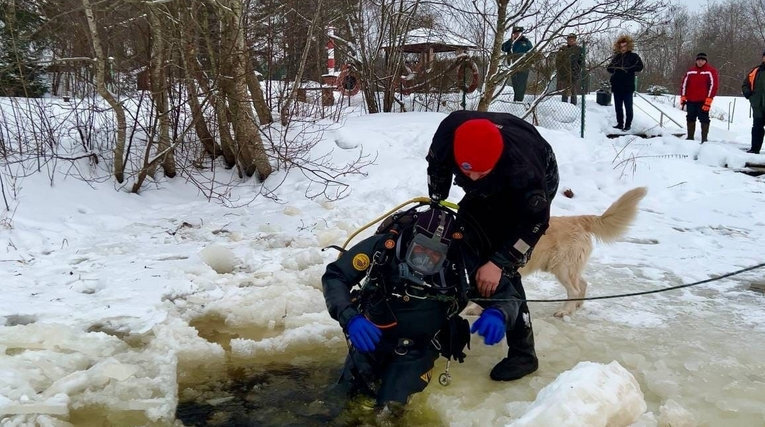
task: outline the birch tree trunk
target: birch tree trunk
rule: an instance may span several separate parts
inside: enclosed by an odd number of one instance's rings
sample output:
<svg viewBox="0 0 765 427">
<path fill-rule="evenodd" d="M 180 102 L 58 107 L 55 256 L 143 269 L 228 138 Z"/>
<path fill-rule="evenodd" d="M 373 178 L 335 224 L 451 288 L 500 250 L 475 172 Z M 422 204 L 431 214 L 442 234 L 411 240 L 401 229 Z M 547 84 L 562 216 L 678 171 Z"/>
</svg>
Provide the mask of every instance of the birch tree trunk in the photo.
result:
<svg viewBox="0 0 765 427">
<path fill-rule="evenodd" d="M 492 46 L 490 59 L 483 92 L 482 93 L 477 108 L 478 111 L 488 111 L 496 89 L 500 84 L 503 77 L 498 74 L 499 66 L 504 57 L 501 48 L 503 41 L 507 16 L 507 8 L 509 0 L 497 0 L 497 19 L 495 25 L 494 40 Z"/>
<path fill-rule="evenodd" d="M 167 80 L 165 70 L 165 61 L 166 45 L 161 21 L 157 15 L 158 11 L 156 7 L 149 6 L 148 16 L 150 24 L 152 38 L 151 73 L 151 81 L 152 97 L 157 110 L 159 130 L 159 138 L 158 151 L 165 176 L 171 178 L 176 175 L 174 151 L 170 138 L 170 126 L 167 93 Z"/>
<path fill-rule="evenodd" d="M 117 135 L 113 152 L 114 158 L 114 176 L 118 183 L 124 183 L 124 155 L 127 129 L 125 113 L 123 107 L 114 96 L 110 93 L 105 84 L 106 74 L 106 59 L 102 46 L 92 7 L 90 0 L 81 0 L 91 37 L 91 41 L 95 56 L 94 66 L 95 70 L 96 89 L 100 96 L 104 98 L 111 107 L 113 109 L 117 123 Z"/>
<path fill-rule="evenodd" d="M 311 45 L 313 41 L 313 34 L 318 23 L 321 13 L 323 0 L 317 0 L 314 16 L 309 27 L 305 45 L 302 53 L 301 58 L 291 91 L 284 104 L 281 111 L 280 118 L 282 126 L 287 126 L 289 122 L 290 111 L 295 101 L 296 101 L 298 89 L 301 83 Z"/>
<path fill-rule="evenodd" d="M 227 167 L 231 168 L 237 166 L 240 178 L 244 176 L 241 166 L 238 164 L 237 147 L 229 126 L 230 116 L 225 99 L 226 95 L 222 88 L 229 72 L 226 66 L 226 61 L 217 56 L 221 52 L 222 36 L 223 32 L 219 21 L 211 24 L 209 13 L 204 11 L 198 21 L 205 24 L 202 28 L 202 32 L 207 54 L 212 68 L 217 74 L 218 87 L 210 87 L 207 82 L 207 78 L 195 56 L 189 56 L 195 77 L 203 92 L 208 93 L 215 112 L 218 133 L 222 151 Z M 195 39 L 188 41 L 193 45 Z M 222 7 L 215 3 L 215 8 Z"/>
<path fill-rule="evenodd" d="M 226 41 L 225 45 L 229 50 L 226 58 L 219 58 L 220 67 L 226 60 L 228 72 L 223 75 L 221 87 L 227 94 L 228 108 L 231 113 L 230 123 L 233 124 L 234 136 L 237 149 L 236 154 L 243 171 L 247 176 L 251 176 L 257 172 L 260 180 L 264 180 L 273 172 L 256 123 L 256 119 L 250 102 L 249 91 L 247 84 L 247 68 L 246 63 L 248 59 L 242 22 L 243 5 L 241 0 L 231 0 L 229 12 L 226 17 L 224 27 L 226 32 L 222 38 Z"/>
<path fill-rule="evenodd" d="M 202 88 L 209 102 L 215 103 L 214 94 L 210 91 L 206 81 L 202 79 L 197 64 L 197 51 L 196 47 L 197 37 L 196 9 L 189 8 L 185 12 L 181 12 L 180 23 L 178 27 L 180 46 L 179 50 L 184 72 L 184 82 L 187 93 L 195 131 L 206 152 L 215 160 L 222 152 L 221 148 L 210 132 L 198 96 L 198 89 Z M 233 153 L 230 153 L 231 166 L 233 166 L 234 158 Z M 199 78 L 199 83 L 194 80 Z"/>
<path fill-rule="evenodd" d="M 273 118 L 266 102 L 264 93 L 260 85 L 260 82 L 249 58 L 249 53 L 247 54 L 248 59 L 246 63 L 247 67 L 247 85 L 249 89 L 250 95 L 253 101 L 253 105 L 257 114 L 260 124 L 263 125 L 269 124 L 273 122 Z"/>
<path fill-rule="evenodd" d="M 199 101 L 198 96 L 198 88 L 195 81 L 190 56 L 195 54 L 193 50 L 190 51 L 186 48 L 181 50 L 180 54 L 184 65 L 185 73 L 184 80 L 185 86 L 188 96 L 189 104 L 192 115 L 193 125 L 197 136 L 207 152 L 213 160 L 221 154 L 221 148 L 212 135 L 207 125 L 203 112 L 202 106 Z M 208 91 L 208 99 L 212 101 L 210 97 Z"/>
</svg>

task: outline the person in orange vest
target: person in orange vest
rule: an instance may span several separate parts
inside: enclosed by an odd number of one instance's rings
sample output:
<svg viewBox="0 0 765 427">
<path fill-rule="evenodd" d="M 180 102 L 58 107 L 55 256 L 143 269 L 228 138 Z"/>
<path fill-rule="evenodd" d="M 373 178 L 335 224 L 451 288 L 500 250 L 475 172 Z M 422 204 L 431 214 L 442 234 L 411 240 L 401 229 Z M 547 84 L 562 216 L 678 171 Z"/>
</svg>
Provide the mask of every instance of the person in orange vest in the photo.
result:
<svg viewBox="0 0 765 427">
<path fill-rule="evenodd" d="M 744 79 L 742 86 L 742 92 L 745 98 L 749 100 L 753 113 L 753 123 L 751 133 L 751 148 L 746 152 L 750 153 L 759 154 L 765 135 L 765 78 L 763 78 L 762 71 L 765 70 L 765 51 L 763 51 L 762 62 L 751 70 Z"/>
<path fill-rule="evenodd" d="M 708 63 L 708 59 L 706 53 L 697 53 L 695 60 L 695 64 L 688 69 L 682 81 L 680 95 L 680 100 L 681 108 L 685 108 L 687 112 L 687 127 L 688 131 L 686 139 L 693 140 L 694 136 L 697 118 L 701 125 L 701 143 L 706 142 L 708 137 L 710 122 L 709 113 L 713 99 L 717 92 L 719 85 L 718 71 Z"/>
</svg>

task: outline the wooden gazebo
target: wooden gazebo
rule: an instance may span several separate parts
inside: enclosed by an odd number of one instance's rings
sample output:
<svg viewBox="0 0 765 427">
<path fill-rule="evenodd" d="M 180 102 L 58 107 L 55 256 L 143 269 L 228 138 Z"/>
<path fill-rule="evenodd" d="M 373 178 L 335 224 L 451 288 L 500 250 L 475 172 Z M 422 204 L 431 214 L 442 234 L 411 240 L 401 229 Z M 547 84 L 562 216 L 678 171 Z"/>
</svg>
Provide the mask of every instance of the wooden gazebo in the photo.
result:
<svg viewBox="0 0 765 427">
<path fill-rule="evenodd" d="M 387 56 L 392 49 L 407 54 L 418 54 L 418 60 L 406 62 L 404 71 L 407 75 L 401 77 L 401 89 L 403 93 L 417 92 L 429 90 L 434 79 L 438 80 L 448 71 L 458 67 L 460 75 L 470 71 L 472 84 L 459 88 L 472 92 L 478 82 L 478 70 L 474 62 L 463 56 L 468 50 L 474 49 L 478 47 L 467 40 L 457 36 L 441 33 L 433 29 L 425 28 L 419 28 L 409 31 L 405 36 L 403 44 L 395 46 L 383 46 Z M 443 60 L 437 67 L 436 54 L 446 52 L 452 52 L 455 58 L 460 58 L 458 62 L 449 61 L 445 64 Z M 464 80 L 460 76 L 457 80 Z"/>
<path fill-rule="evenodd" d="M 465 52 L 470 49 L 474 49 L 478 47 L 462 38 L 445 34 L 439 34 L 436 30 L 425 28 L 418 28 L 408 32 L 405 37 L 404 42 L 399 48 L 403 53 L 419 53 L 424 63 L 433 60 L 435 53 L 446 52 L 455 52 L 455 54 L 460 54 Z M 390 47 L 385 47 L 386 51 Z"/>
</svg>

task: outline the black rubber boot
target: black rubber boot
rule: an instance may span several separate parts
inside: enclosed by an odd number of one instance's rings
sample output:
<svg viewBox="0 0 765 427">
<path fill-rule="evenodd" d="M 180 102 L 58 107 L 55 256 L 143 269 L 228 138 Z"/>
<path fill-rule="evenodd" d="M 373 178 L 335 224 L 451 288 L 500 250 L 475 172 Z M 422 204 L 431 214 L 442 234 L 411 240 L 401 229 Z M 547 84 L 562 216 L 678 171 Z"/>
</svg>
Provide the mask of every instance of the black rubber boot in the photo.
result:
<svg viewBox="0 0 765 427">
<path fill-rule="evenodd" d="M 710 123 L 701 123 L 701 143 L 707 142 L 708 138 Z"/>
<path fill-rule="evenodd" d="M 686 140 L 694 140 L 695 133 L 696 123 L 695 121 L 687 121 L 687 128 L 688 130 Z"/>
<path fill-rule="evenodd" d="M 527 311 L 521 314 L 516 322 L 516 326 L 512 332 L 507 335 L 508 343 L 509 347 L 508 352 L 508 356 L 498 363 L 492 370 L 490 374 L 491 379 L 497 381 L 510 381 L 519 379 L 531 373 L 535 372 L 538 368 L 538 360 L 535 352 L 533 331 L 530 321 L 530 317 Z"/>
<path fill-rule="evenodd" d="M 759 154 L 763 144 L 763 140 L 765 137 L 765 129 L 757 127 L 753 127 L 751 133 L 752 137 L 751 146 L 750 152 L 752 153 Z"/>
</svg>

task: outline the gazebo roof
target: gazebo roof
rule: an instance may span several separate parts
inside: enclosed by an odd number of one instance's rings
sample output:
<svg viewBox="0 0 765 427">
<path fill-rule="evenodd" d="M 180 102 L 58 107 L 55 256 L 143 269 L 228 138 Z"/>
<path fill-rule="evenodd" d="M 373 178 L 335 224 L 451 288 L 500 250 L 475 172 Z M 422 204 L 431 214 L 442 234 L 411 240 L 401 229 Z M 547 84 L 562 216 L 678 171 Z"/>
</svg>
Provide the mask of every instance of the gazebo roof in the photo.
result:
<svg viewBox="0 0 765 427">
<path fill-rule="evenodd" d="M 409 31 L 406 35 L 404 43 L 399 47 L 404 53 L 419 53 L 431 51 L 435 52 L 446 52 L 455 51 L 461 49 L 470 49 L 478 47 L 467 40 L 457 36 L 436 33 L 436 30 L 425 28 L 420 28 Z M 385 49 L 391 48 L 386 45 Z"/>
</svg>

